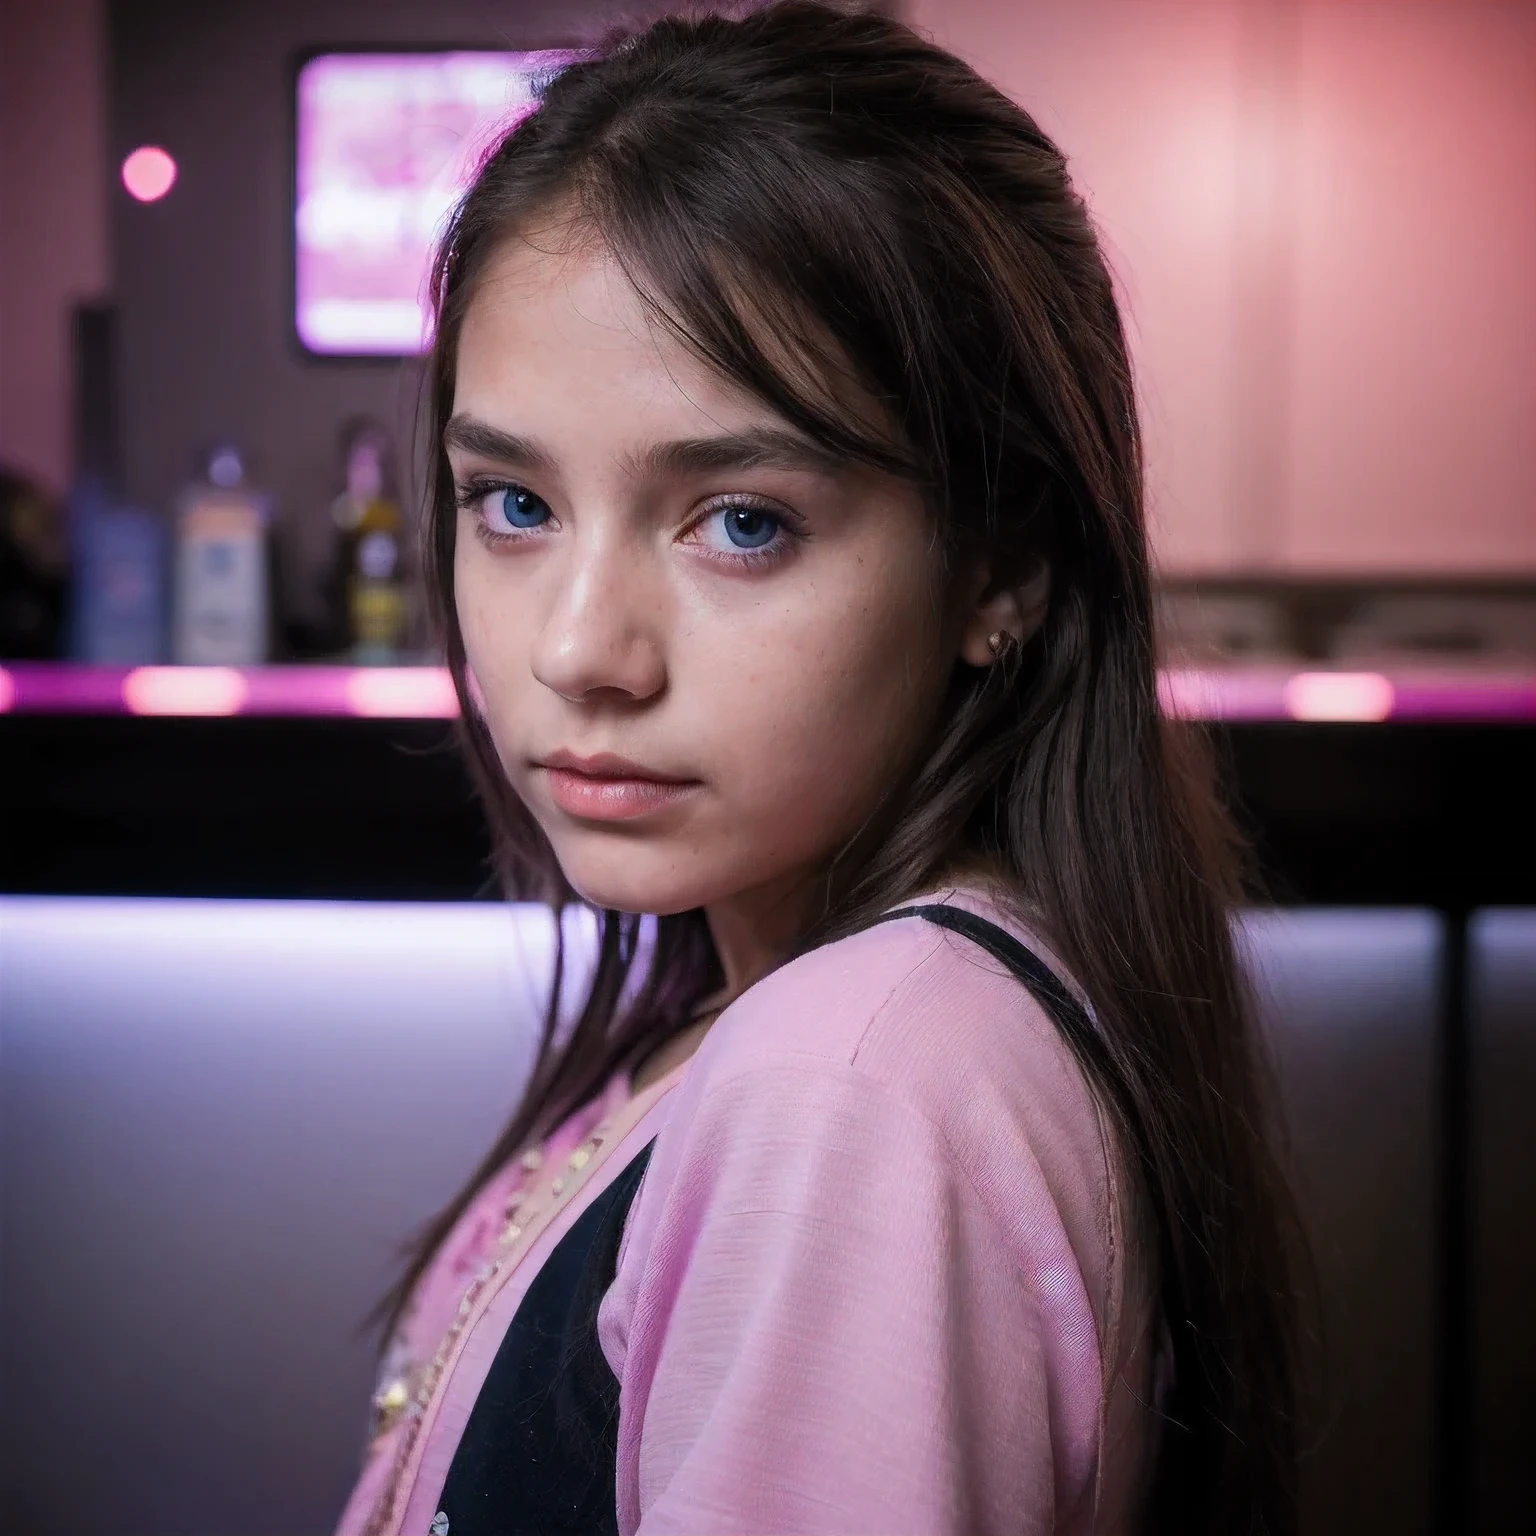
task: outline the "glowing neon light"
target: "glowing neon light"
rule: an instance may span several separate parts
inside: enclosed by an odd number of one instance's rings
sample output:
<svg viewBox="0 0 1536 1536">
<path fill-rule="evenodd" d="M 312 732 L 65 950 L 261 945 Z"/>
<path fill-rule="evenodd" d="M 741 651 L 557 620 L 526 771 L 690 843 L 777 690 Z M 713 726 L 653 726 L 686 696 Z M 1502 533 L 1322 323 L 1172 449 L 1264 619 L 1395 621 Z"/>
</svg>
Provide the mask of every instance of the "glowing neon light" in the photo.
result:
<svg viewBox="0 0 1536 1536">
<path fill-rule="evenodd" d="M 161 716 L 224 716 L 238 714 L 247 700 L 248 684 L 239 671 L 227 667 L 141 667 L 129 672 L 122 681 L 123 705 L 131 714 Z"/>
<path fill-rule="evenodd" d="M 1395 700 L 1395 690 L 1390 679 L 1376 673 L 1340 673 L 1318 672 L 1295 674 L 1285 685 L 1284 698 L 1287 714 L 1294 720 L 1316 722 L 1379 722 L 1391 717 Z"/>
<path fill-rule="evenodd" d="M 458 713 L 458 702 L 451 678 L 445 668 L 402 668 L 358 669 L 346 681 L 346 696 L 351 712 L 359 716 L 383 718 L 454 718 Z"/>
<path fill-rule="evenodd" d="M 140 202 L 154 202 L 164 197 L 173 188 L 178 172 L 176 162 L 166 151 L 156 146 L 142 146 L 126 156 L 121 168 L 122 181 L 129 194 Z"/>
<path fill-rule="evenodd" d="M 96 715 L 124 713 L 235 713 L 247 716 L 299 717 L 452 718 L 458 713 L 451 680 L 443 667 L 362 668 L 320 665 L 263 666 L 244 669 L 123 668 L 50 662 L 7 661 L 0 669 L 0 713 Z M 1157 684 L 1163 711 L 1176 718 L 1224 721 L 1536 721 L 1536 670 L 1421 669 L 1393 674 L 1329 672 L 1296 673 L 1282 666 L 1167 668 Z M 471 706 L 484 713 L 475 680 L 468 678 Z"/>
</svg>

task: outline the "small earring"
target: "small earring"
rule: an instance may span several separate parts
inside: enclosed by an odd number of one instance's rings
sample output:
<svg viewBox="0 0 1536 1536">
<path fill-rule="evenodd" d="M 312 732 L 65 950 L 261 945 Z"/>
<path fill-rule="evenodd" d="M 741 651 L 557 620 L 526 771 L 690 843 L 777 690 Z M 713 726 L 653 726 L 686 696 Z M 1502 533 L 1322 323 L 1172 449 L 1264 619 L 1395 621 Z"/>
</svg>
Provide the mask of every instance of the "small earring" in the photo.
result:
<svg viewBox="0 0 1536 1536">
<path fill-rule="evenodd" d="M 998 630 L 989 635 L 987 642 L 988 647 L 994 658 L 1000 658 L 1005 650 L 1012 642 L 1013 636 L 1006 631 Z"/>
</svg>

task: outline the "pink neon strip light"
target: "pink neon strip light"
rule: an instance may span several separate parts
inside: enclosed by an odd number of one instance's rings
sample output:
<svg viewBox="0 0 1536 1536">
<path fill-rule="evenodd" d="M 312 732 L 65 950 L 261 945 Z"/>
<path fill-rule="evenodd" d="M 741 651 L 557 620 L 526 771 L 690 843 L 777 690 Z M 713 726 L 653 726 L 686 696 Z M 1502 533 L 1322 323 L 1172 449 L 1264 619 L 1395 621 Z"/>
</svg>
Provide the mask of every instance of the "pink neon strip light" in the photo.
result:
<svg viewBox="0 0 1536 1536">
<path fill-rule="evenodd" d="M 452 719 L 459 712 L 449 673 L 441 667 L 364 668 L 337 666 L 279 666 L 243 669 L 158 667 L 129 669 L 42 663 L 0 665 L 0 713 L 289 716 Z M 1536 673 L 1296 671 L 1284 668 L 1165 669 L 1159 677 L 1159 691 L 1166 711 L 1183 718 L 1231 721 L 1439 721 L 1536 722 Z"/>
</svg>

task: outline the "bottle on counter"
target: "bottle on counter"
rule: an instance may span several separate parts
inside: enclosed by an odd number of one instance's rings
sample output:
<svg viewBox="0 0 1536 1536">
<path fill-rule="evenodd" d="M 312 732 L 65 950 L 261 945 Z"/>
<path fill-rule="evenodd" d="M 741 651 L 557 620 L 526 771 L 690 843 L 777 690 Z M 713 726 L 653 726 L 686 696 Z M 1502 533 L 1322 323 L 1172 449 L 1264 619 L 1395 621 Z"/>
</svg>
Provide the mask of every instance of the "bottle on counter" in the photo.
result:
<svg viewBox="0 0 1536 1536">
<path fill-rule="evenodd" d="M 332 504 L 332 518 L 339 534 L 335 588 L 343 607 L 350 659 L 359 665 L 392 665 L 402 660 L 409 615 L 405 560 L 405 518 L 393 491 L 392 447 L 388 433 L 377 423 L 365 420 L 351 424 L 344 435 L 345 488 Z"/>
<path fill-rule="evenodd" d="M 174 659 L 182 665 L 258 666 L 268 658 L 270 610 L 268 535 L 270 498 L 247 485 L 244 462 L 238 449 L 227 443 L 216 446 L 208 456 L 200 479 L 183 493 L 177 515 L 174 592 Z"/>
<path fill-rule="evenodd" d="M 35 479 L 0 465 L 0 660 L 59 659 L 63 649 L 66 582 L 68 567 L 67 531 L 62 506 Z"/>
<path fill-rule="evenodd" d="M 167 535 L 162 517 L 123 502 L 115 366 L 116 317 L 112 305 L 76 305 L 72 319 L 74 417 L 76 462 L 66 505 L 66 525 L 72 578 L 68 593 L 67 650 L 72 659 L 92 664 L 130 666 L 162 661 L 167 637 Z"/>
<path fill-rule="evenodd" d="M 74 570 L 70 653 L 74 659 L 97 665 L 133 666 L 157 662 L 163 658 L 165 623 L 165 530 L 161 519 L 149 512 L 120 504 L 98 480 L 84 479 L 71 487 L 68 510 Z"/>
</svg>

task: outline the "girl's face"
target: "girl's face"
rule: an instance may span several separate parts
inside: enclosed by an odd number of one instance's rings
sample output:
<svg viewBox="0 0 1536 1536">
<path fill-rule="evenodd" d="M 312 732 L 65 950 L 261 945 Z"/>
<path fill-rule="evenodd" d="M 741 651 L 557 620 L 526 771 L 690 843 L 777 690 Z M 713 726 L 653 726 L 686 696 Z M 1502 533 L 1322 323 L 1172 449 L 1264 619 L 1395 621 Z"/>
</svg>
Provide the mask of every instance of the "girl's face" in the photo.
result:
<svg viewBox="0 0 1536 1536">
<path fill-rule="evenodd" d="M 958 656 L 959 630 L 947 617 L 933 526 L 917 490 L 907 482 L 835 461 L 766 406 L 717 375 L 653 321 L 611 257 L 599 248 L 545 249 L 511 238 L 484 272 L 463 324 L 447 449 L 460 499 L 454 578 L 458 618 L 491 735 L 510 782 L 543 827 L 573 888 L 599 906 L 663 914 L 808 885 L 915 762 Z"/>
</svg>

